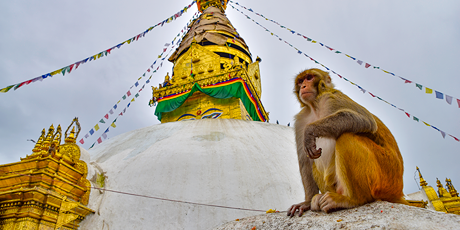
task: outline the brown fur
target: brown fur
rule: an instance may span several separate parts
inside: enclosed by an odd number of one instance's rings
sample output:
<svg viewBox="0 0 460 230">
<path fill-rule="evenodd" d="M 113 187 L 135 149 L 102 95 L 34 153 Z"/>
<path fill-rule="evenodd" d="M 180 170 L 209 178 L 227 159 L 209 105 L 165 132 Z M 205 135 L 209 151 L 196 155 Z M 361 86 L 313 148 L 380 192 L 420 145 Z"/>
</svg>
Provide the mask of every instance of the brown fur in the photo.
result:
<svg viewBox="0 0 460 230">
<path fill-rule="evenodd" d="M 305 192 L 305 202 L 293 205 L 288 211 L 288 216 L 293 216 L 298 209 L 300 217 L 305 210 L 323 211 L 330 212 L 339 209 L 356 207 L 377 200 L 408 204 L 403 198 L 403 160 L 396 142 L 390 131 L 376 116 L 341 92 L 335 89 L 328 73 L 318 69 L 310 69 L 302 72 L 296 77 L 294 90 L 301 105 L 302 109 L 295 117 L 295 132 L 299 167 Z"/>
</svg>

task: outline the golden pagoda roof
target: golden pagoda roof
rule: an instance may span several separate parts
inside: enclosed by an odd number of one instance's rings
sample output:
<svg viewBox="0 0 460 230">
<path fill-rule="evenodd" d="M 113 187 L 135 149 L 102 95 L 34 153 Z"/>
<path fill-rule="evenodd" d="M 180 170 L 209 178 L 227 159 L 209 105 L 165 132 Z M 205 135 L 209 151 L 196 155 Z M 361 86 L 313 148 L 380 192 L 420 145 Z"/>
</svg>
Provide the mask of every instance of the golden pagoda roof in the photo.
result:
<svg viewBox="0 0 460 230">
<path fill-rule="evenodd" d="M 188 50 L 194 40 L 199 44 L 204 46 L 209 45 L 218 45 L 225 46 L 230 38 L 233 42 L 232 47 L 237 47 L 251 59 L 251 55 L 249 49 L 244 40 L 238 33 L 224 13 L 218 8 L 214 6 L 211 6 L 204 10 L 203 14 L 190 25 L 190 29 L 183 39 L 180 45 L 170 57 L 168 60 L 174 63 L 178 58 L 180 56 Z"/>
</svg>

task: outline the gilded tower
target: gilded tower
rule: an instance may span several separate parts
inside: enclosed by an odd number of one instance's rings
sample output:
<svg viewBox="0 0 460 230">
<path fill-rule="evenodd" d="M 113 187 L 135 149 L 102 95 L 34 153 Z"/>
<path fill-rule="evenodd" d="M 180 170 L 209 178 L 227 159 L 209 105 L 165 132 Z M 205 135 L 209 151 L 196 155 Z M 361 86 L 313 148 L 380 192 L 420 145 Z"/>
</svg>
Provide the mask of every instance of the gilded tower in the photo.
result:
<svg viewBox="0 0 460 230">
<path fill-rule="evenodd" d="M 80 159 L 81 152 L 76 140 L 80 131 L 80 125 L 76 117 L 64 133 L 64 143 L 61 145 L 62 133 L 60 124 L 56 130 L 52 124 L 47 133 L 44 128 L 30 155 L 22 158 L 20 162 L 0 165 L 0 229 L 17 229 L 64 230 L 77 229 L 81 221 L 89 214 L 95 212 L 87 207 L 89 200 L 91 183 L 86 179 L 88 169 L 86 163 Z M 74 122 L 78 129 L 76 134 L 74 126 L 70 132 L 68 132 Z"/>
<path fill-rule="evenodd" d="M 167 74 L 164 82 L 153 88 L 153 97 L 150 103 L 158 103 L 155 114 L 162 123 L 183 120 L 206 119 L 238 119 L 260 121 L 268 121 L 268 115 L 263 106 L 260 99 L 262 94 L 259 66 L 261 59 L 257 57 L 254 62 L 248 47 L 243 39 L 232 25 L 226 16 L 225 11 L 227 4 L 227 0 L 198 0 L 197 5 L 201 15 L 188 26 L 189 30 L 178 47 L 168 60 L 174 64 L 172 75 Z"/>
</svg>

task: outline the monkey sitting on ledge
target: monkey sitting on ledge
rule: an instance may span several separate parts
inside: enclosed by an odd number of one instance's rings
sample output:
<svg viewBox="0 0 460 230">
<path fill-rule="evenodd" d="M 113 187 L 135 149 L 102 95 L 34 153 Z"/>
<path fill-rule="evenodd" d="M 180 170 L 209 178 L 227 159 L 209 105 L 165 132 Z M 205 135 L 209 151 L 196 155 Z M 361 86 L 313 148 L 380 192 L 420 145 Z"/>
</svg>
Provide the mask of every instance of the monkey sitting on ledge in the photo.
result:
<svg viewBox="0 0 460 230">
<path fill-rule="evenodd" d="M 403 160 L 396 142 L 390 131 L 378 118 L 363 107 L 335 88 L 328 73 L 318 69 L 307 69 L 296 76 L 294 91 L 303 109 L 295 116 L 295 131 L 297 151 L 300 171 L 305 193 L 305 201 L 291 206 L 286 214 L 292 217 L 298 209 L 300 217 L 307 210 L 330 212 L 335 210 L 355 207 L 378 200 L 407 204 L 403 197 Z"/>
</svg>

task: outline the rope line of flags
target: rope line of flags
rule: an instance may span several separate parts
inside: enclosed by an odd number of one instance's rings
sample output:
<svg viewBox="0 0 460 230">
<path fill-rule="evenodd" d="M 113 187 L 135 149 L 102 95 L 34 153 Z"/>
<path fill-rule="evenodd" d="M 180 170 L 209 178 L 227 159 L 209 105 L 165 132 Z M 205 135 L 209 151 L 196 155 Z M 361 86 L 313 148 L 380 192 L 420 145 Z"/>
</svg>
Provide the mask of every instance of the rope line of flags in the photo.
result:
<svg viewBox="0 0 460 230">
<path fill-rule="evenodd" d="M 268 29 L 251 18 L 248 15 L 236 8 L 231 4 L 229 4 L 232 8 L 236 10 L 245 16 L 246 16 L 247 19 L 251 20 L 273 36 L 277 37 L 280 41 L 285 43 L 290 46 L 296 50 L 298 54 L 302 54 L 306 57 L 313 61 L 317 64 L 320 65 L 326 69 L 339 77 L 344 80 L 355 86 L 364 93 L 368 93 L 373 97 L 378 99 L 405 113 L 406 116 L 417 122 L 421 122 L 427 126 L 432 128 L 440 132 L 444 139 L 447 135 L 451 137 L 458 142 L 460 142 L 460 139 L 452 135 L 445 132 L 434 126 L 429 124 L 418 117 L 412 115 L 403 109 L 398 107 L 393 104 L 374 94 L 368 91 L 362 87 L 337 73 L 333 70 L 324 65 L 300 50 Z"/>
<path fill-rule="evenodd" d="M 369 64 L 369 63 L 356 58 L 352 56 L 342 52 L 329 46 L 304 35 L 289 28 L 284 26 L 276 21 L 268 18 L 263 15 L 258 13 L 253 10 L 242 5 L 237 2 L 230 1 L 229 2 L 233 3 L 265 19 L 266 20 L 271 22 L 279 26 L 284 29 L 288 30 L 292 35 L 297 35 L 302 37 L 308 41 L 312 43 L 318 44 L 337 54 L 341 54 L 351 59 L 358 64 L 366 68 L 370 68 L 380 70 L 387 74 L 397 77 L 404 81 L 405 84 L 414 84 L 417 89 L 423 91 L 427 94 L 433 94 L 436 98 L 441 100 L 445 99 L 446 102 L 450 105 L 456 101 L 459 109 L 460 107 L 460 99 L 446 94 L 442 92 L 427 87 L 414 81 L 404 78 L 393 73 L 385 70 L 377 66 Z M 249 16 L 245 15 L 249 18 L 250 20 Z"/>
<path fill-rule="evenodd" d="M 125 44 L 129 44 L 145 36 L 149 32 L 153 29 L 158 26 L 162 26 L 166 23 L 169 23 L 180 17 L 185 13 L 186 13 L 188 9 L 194 5 L 196 1 L 194 0 L 192 3 L 182 9 L 175 14 L 159 23 L 149 28 L 143 32 L 121 43 L 103 51 L 84 59 L 62 68 L 22 82 L 20 83 L 14 84 L 1 89 L 0 90 L 1 93 L 8 93 L 11 89 L 16 90 L 23 86 L 40 81 L 40 82 L 47 78 L 50 78 L 56 75 L 61 74 L 64 76 L 66 73 L 70 74 L 74 70 L 75 70 L 81 65 L 91 61 L 96 60 L 102 57 L 107 56 L 116 48 L 118 49 Z"/>
<path fill-rule="evenodd" d="M 149 84 L 153 74 L 157 72 L 163 65 L 164 60 L 167 58 L 177 45 L 179 45 L 181 41 L 185 35 L 188 31 L 188 25 L 194 20 L 199 17 L 199 12 L 197 12 L 182 30 L 174 38 L 170 43 L 166 43 L 162 49 L 162 52 L 148 69 L 137 80 L 130 88 L 112 108 L 84 135 L 79 141 L 80 144 L 84 144 L 86 139 L 87 139 L 97 132 L 104 124 L 109 124 L 109 117 L 114 115 L 119 103 L 126 100 L 129 100 L 132 95 L 134 95 L 127 105 L 115 118 L 105 130 L 97 139 L 91 146 L 89 149 L 95 146 L 96 143 L 101 144 L 103 140 L 107 139 L 107 134 L 111 128 L 116 128 L 116 123 L 118 118 L 126 113 L 126 111 L 139 95 L 146 85 Z M 136 88 L 141 84 L 138 82 L 150 74 L 150 76 L 138 91 L 133 90 L 133 88 L 137 89 Z M 157 65 L 156 68 L 153 66 Z"/>
</svg>

